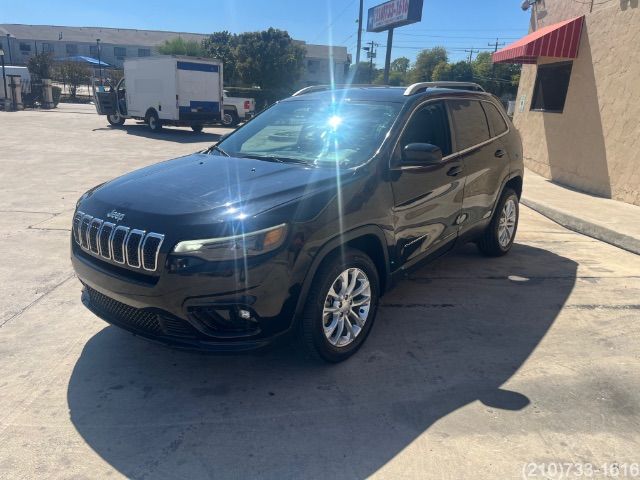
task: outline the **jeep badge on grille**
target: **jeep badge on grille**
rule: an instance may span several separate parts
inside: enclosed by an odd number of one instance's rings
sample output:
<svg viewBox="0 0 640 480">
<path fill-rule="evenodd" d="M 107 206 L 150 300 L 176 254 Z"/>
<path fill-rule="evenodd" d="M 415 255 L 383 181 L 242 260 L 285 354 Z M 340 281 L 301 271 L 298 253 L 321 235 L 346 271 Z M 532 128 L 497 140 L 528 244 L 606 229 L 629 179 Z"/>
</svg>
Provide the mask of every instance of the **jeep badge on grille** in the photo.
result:
<svg viewBox="0 0 640 480">
<path fill-rule="evenodd" d="M 115 219 L 117 221 L 121 221 L 125 216 L 125 214 L 119 212 L 114 209 L 105 215 L 109 218 Z"/>
</svg>

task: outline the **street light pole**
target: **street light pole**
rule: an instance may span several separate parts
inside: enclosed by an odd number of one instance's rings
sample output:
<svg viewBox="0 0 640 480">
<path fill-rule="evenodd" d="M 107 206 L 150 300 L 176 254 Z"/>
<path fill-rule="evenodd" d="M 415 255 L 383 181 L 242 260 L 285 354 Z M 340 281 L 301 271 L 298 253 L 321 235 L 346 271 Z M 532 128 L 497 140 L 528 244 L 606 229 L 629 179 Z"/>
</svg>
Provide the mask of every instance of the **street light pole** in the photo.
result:
<svg viewBox="0 0 640 480">
<path fill-rule="evenodd" d="M 9 58 L 10 64 L 13 64 L 12 59 L 12 55 L 10 41 L 10 34 L 8 33 L 6 34 L 7 40 L 7 48 L 9 52 Z"/>
<path fill-rule="evenodd" d="M 6 78 L 5 71 L 5 65 L 4 56 L 5 58 L 4 50 L 0 49 L 0 56 L 2 68 L 2 74 L 4 90 L 4 94 L 5 102 L 8 97 L 7 92 Z"/>
<path fill-rule="evenodd" d="M 101 57 L 100 38 L 96 39 L 97 47 L 98 58 L 99 66 L 100 86 L 104 85 L 103 84 L 102 79 L 102 66 Z"/>
</svg>

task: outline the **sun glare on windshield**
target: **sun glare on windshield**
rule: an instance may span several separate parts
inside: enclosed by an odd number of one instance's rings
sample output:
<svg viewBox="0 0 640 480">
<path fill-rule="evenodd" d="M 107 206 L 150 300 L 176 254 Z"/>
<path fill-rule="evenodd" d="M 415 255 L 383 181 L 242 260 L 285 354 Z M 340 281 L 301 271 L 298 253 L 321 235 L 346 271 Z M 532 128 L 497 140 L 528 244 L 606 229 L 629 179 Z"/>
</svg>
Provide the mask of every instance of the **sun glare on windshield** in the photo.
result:
<svg viewBox="0 0 640 480">
<path fill-rule="evenodd" d="M 342 118 L 336 115 L 334 115 L 329 118 L 328 123 L 331 128 L 335 130 L 342 122 Z"/>
</svg>

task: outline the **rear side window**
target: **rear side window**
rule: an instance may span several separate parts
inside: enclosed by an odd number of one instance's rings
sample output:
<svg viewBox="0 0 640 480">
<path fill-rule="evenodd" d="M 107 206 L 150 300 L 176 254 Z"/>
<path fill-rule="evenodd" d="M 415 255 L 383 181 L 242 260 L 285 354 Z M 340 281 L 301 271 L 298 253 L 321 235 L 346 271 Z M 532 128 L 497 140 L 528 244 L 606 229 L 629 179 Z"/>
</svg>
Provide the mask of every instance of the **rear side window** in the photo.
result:
<svg viewBox="0 0 640 480">
<path fill-rule="evenodd" d="M 494 104 L 487 102 L 483 102 L 482 105 L 485 111 L 493 136 L 497 136 L 500 135 L 508 130 L 508 127 L 503 117 L 499 112 L 497 108 Z"/>
<path fill-rule="evenodd" d="M 418 109 L 411 118 L 403 134 L 400 144 L 402 148 L 411 143 L 428 143 L 440 147 L 444 156 L 451 154 L 451 148 L 450 135 L 446 111 L 444 103 L 440 101 L 427 104 L 427 105 Z"/>
<path fill-rule="evenodd" d="M 487 119 L 483 109 L 479 101 L 473 100 L 451 100 L 448 101 L 452 118 L 456 142 L 456 151 L 464 150 L 487 141 L 490 137 Z"/>
</svg>

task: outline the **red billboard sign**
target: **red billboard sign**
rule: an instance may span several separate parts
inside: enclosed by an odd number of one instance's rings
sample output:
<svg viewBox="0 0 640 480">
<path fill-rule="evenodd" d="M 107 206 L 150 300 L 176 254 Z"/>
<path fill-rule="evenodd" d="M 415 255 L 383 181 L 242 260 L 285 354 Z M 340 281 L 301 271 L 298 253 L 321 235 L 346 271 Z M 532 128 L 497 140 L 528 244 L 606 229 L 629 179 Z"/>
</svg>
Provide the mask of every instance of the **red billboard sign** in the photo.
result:
<svg viewBox="0 0 640 480">
<path fill-rule="evenodd" d="M 422 13 L 423 0 L 391 0 L 371 8 L 368 11 L 367 31 L 372 32 L 378 32 L 405 25 L 421 21 Z"/>
</svg>

